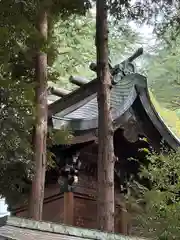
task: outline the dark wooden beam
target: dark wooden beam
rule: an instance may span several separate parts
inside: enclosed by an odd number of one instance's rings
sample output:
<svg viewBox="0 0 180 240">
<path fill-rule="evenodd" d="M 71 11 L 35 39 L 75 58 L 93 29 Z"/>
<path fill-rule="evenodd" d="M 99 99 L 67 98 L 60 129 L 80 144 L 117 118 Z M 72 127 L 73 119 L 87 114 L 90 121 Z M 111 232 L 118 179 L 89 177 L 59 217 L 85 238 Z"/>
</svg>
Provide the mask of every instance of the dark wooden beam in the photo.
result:
<svg viewBox="0 0 180 240">
<path fill-rule="evenodd" d="M 98 83 L 95 78 L 94 80 L 82 86 L 69 94 L 64 96 L 63 98 L 58 100 L 54 102 L 48 106 L 49 116 L 51 116 L 57 113 L 61 112 L 62 114 L 62 116 L 71 112 L 79 107 L 83 105 L 95 97 L 94 94 L 98 93 L 97 92 L 97 85 Z"/>
<path fill-rule="evenodd" d="M 142 47 L 138 49 L 136 49 L 138 50 L 127 59 L 128 62 L 132 62 L 143 54 L 143 48 Z"/>
<path fill-rule="evenodd" d="M 89 81 L 89 80 L 83 77 L 77 76 L 70 76 L 69 81 L 74 84 L 81 87 L 83 85 L 88 83 Z"/>
<path fill-rule="evenodd" d="M 49 93 L 56 96 L 61 97 L 63 97 L 71 92 L 71 91 L 65 89 L 52 87 L 49 87 L 48 90 Z"/>
<path fill-rule="evenodd" d="M 93 62 L 89 65 L 90 70 L 92 70 L 94 72 L 98 71 L 97 70 L 97 64 Z"/>
<path fill-rule="evenodd" d="M 93 62 L 89 65 L 90 70 L 94 71 L 92 72 L 97 72 L 97 64 Z M 109 67 L 110 71 L 113 71 L 113 68 L 111 64 L 110 63 L 109 61 Z"/>
</svg>

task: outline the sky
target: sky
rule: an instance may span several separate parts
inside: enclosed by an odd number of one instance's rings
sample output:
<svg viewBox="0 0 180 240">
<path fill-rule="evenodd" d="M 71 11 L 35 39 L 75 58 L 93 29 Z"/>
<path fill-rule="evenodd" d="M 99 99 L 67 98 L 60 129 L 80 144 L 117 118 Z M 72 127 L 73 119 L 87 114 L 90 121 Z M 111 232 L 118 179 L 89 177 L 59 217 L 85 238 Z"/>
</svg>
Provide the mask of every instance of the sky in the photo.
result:
<svg viewBox="0 0 180 240">
<path fill-rule="evenodd" d="M 152 41 L 154 37 L 153 34 L 153 27 L 151 26 L 149 26 L 145 24 L 140 26 L 137 25 L 133 22 L 131 22 L 130 25 L 132 28 L 139 32 L 141 36 L 148 40 L 151 39 Z"/>
</svg>

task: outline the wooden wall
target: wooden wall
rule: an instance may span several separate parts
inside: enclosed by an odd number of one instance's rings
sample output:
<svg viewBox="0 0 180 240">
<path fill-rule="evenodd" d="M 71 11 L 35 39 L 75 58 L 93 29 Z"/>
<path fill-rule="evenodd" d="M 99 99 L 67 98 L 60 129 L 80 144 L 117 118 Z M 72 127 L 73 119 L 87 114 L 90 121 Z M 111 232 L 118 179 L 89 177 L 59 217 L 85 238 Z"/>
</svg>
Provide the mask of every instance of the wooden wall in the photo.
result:
<svg viewBox="0 0 180 240">
<path fill-rule="evenodd" d="M 74 192 L 74 225 L 76 226 L 93 229 L 97 229 L 97 200 L 96 202 L 97 196 L 97 145 L 93 144 L 81 150 L 80 157 L 82 164 L 81 170 L 79 176 L 79 180 L 75 187 Z M 43 220 L 52 222 L 63 223 L 64 219 L 64 195 L 60 191 L 60 186 L 56 183 L 47 185 L 45 191 L 45 195 L 43 213 Z M 115 190 L 116 211 L 115 212 L 115 231 L 120 233 L 121 218 L 120 216 L 122 200 L 118 186 Z M 22 207 L 16 210 L 16 216 L 27 217 L 27 207 Z"/>
<path fill-rule="evenodd" d="M 95 177 L 90 176 L 82 175 L 82 173 L 74 193 L 74 225 L 78 227 L 82 227 L 92 229 L 97 229 L 97 222 L 96 220 L 97 214 L 96 189 L 97 185 Z M 60 193 L 60 188 L 58 184 L 52 184 L 54 185 L 49 185 L 49 187 L 45 189 L 45 196 L 43 212 L 43 220 L 53 222 L 59 223 L 63 223 L 64 211 L 64 203 L 63 194 Z M 120 205 L 116 204 L 115 219 L 115 228 L 116 232 L 119 232 L 120 218 L 119 220 Z M 27 217 L 27 206 L 20 208 L 16 211 L 16 216 L 23 217 Z M 121 197 L 116 193 L 115 195 L 116 201 L 118 203 Z"/>
</svg>

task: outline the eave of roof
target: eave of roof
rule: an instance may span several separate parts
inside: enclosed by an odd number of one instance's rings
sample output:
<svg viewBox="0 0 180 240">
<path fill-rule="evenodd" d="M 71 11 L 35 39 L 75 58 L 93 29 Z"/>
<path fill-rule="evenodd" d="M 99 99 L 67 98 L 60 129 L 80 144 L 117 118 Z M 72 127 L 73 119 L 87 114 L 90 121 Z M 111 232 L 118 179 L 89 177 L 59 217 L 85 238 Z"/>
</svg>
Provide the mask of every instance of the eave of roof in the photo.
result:
<svg viewBox="0 0 180 240">
<path fill-rule="evenodd" d="M 157 130 L 158 130 L 164 140 L 168 143 L 171 148 L 176 149 L 180 147 L 180 140 L 171 130 L 165 123 L 161 116 L 159 115 L 154 106 L 150 98 L 150 96 L 147 88 L 145 88 L 145 89 L 140 86 L 137 85 L 136 88 L 138 93 L 143 107 L 149 117 Z"/>
<path fill-rule="evenodd" d="M 72 106 L 76 104 L 76 108 L 78 108 L 85 104 L 87 102 L 91 100 L 95 96 L 92 94 L 96 94 L 97 90 L 97 83 L 96 79 L 86 84 L 80 88 L 63 97 L 63 98 L 56 101 L 50 104 L 48 107 L 49 114 L 50 116 L 60 112 L 64 115 L 67 114 L 72 111 Z"/>
<path fill-rule="evenodd" d="M 83 98 L 83 94 L 84 88 L 79 88 L 77 93 L 81 98 L 79 98 L 79 102 L 71 101 L 71 109 L 60 111 L 52 116 L 54 127 L 59 129 L 63 125 L 67 125 L 74 131 L 83 131 L 92 129 L 96 129 L 98 126 L 98 116 L 97 93 L 97 82 L 98 81 L 94 82 L 96 91 L 90 96 L 85 99 Z M 127 111 L 133 103 L 136 97 L 136 91 L 134 87 L 134 83 L 138 81 L 139 78 L 143 78 L 144 80 L 144 77 L 140 75 L 136 74 L 132 74 L 126 77 L 120 82 L 113 86 L 112 91 L 111 98 L 112 110 L 113 120 L 115 121 Z M 65 97 L 72 101 L 71 93 Z M 60 104 L 64 102 L 64 97 L 58 101 Z M 92 91 L 92 87 L 89 83 L 90 91 Z M 145 82 L 142 79 L 141 82 Z"/>
<path fill-rule="evenodd" d="M 149 117 L 155 127 L 159 132 L 161 136 L 173 149 L 177 149 L 180 145 L 180 139 L 178 139 L 166 125 L 160 116 L 155 109 L 151 101 L 148 90 L 147 83 L 147 79 L 143 76 L 137 73 L 133 73 L 126 76 L 115 84 L 112 89 L 111 99 L 113 120 L 115 125 L 118 125 L 118 121 L 120 123 L 122 116 L 133 106 L 135 99 L 139 97 L 141 102 L 141 106 Z M 74 131 L 83 132 L 97 129 L 98 125 L 98 118 L 97 95 L 97 81 L 93 79 L 93 81 L 86 84 L 75 91 L 67 95 L 61 99 L 50 105 L 49 110 L 54 114 L 52 117 L 54 128 L 60 129 L 62 125 L 70 127 Z"/>
</svg>

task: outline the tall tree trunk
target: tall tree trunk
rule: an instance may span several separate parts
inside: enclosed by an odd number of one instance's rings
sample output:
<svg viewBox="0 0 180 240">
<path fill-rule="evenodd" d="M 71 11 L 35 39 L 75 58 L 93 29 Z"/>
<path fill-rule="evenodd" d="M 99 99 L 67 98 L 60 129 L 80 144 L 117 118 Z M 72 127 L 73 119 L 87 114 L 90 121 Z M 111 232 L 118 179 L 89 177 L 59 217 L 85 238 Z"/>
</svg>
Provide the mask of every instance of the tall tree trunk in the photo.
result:
<svg viewBox="0 0 180 240">
<path fill-rule="evenodd" d="M 99 116 L 98 137 L 99 141 L 98 160 L 98 221 L 99 229 L 110 232 L 114 232 L 114 159 L 113 136 L 113 127 L 110 108 L 111 79 L 109 70 L 108 61 L 108 34 L 107 11 L 106 0 L 97 0 L 96 7 L 96 37 L 97 59 L 97 77 L 99 82 L 98 91 L 98 104 Z"/>
<path fill-rule="evenodd" d="M 47 55 L 42 49 L 38 49 L 36 59 L 36 67 L 35 71 L 36 79 L 35 99 L 36 109 L 36 119 L 34 131 L 34 154 L 35 172 L 34 177 L 32 183 L 29 211 L 29 217 L 41 221 L 42 217 L 44 194 L 45 175 L 46 169 L 46 149 L 47 127 L 47 116 L 48 112 L 47 105 Z M 39 32 L 43 47 L 44 47 L 44 44 L 47 40 L 48 23 L 47 16 L 47 12 L 42 10 L 39 15 L 37 24 L 37 28 Z"/>
</svg>

